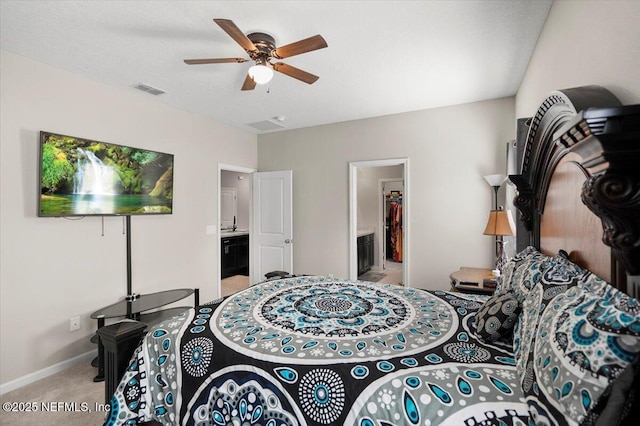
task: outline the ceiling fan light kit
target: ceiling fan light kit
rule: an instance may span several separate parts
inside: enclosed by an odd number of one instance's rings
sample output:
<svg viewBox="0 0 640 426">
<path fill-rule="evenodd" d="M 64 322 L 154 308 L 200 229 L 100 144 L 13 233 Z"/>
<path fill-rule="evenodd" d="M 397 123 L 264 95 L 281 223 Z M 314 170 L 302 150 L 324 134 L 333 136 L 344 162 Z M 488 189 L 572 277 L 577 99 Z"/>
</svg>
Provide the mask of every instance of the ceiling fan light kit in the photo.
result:
<svg viewBox="0 0 640 426">
<path fill-rule="evenodd" d="M 261 63 L 257 63 L 257 64 L 253 66 L 249 69 L 248 74 L 251 78 L 257 84 L 265 84 L 269 82 L 273 77 L 273 69 Z"/>
<path fill-rule="evenodd" d="M 245 35 L 231 20 L 223 19 L 213 19 L 219 26 L 245 50 L 255 65 L 250 68 L 243 84 L 242 90 L 253 90 L 257 84 L 266 84 L 272 79 L 274 70 L 309 84 L 313 84 L 319 77 L 290 65 L 280 62 L 272 63 L 271 59 L 282 59 L 327 47 L 327 43 L 322 36 L 317 35 L 277 48 L 273 37 L 268 34 L 258 32 Z M 189 65 L 228 63 L 242 63 L 248 61 L 243 58 L 215 58 L 211 59 L 187 59 L 183 61 Z"/>
</svg>

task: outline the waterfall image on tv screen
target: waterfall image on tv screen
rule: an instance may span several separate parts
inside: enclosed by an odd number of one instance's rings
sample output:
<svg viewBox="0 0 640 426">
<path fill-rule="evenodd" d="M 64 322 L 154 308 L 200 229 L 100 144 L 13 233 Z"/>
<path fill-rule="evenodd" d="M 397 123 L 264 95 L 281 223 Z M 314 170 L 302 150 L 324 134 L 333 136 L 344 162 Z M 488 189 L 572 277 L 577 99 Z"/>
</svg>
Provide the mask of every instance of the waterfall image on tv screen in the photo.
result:
<svg viewBox="0 0 640 426">
<path fill-rule="evenodd" d="M 43 131 L 40 135 L 40 146 L 39 183 L 40 187 L 39 206 L 39 216 L 131 215 L 148 214 L 172 214 L 173 180 L 173 155 L 159 152 L 57 134 Z"/>
</svg>

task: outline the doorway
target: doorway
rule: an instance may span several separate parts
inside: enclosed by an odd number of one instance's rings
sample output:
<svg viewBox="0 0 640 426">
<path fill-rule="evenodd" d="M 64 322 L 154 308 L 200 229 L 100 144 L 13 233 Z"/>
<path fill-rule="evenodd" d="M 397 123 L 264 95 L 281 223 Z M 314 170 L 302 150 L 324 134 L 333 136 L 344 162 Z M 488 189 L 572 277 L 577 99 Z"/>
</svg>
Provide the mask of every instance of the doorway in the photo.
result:
<svg viewBox="0 0 640 426">
<path fill-rule="evenodd" d="M 251 233 L 251 176 L 255 171 L 255 169 L 219 164 L 218 169 L 218 203 L 217 208 L 219 244 L 218 267 L 218 296 L 223 297 L 250 286 L 250 271 L 249 252 Z"/>
<path fill-rule="evenodd" d="M 409 178 L 409 162 L 407 158 L 350 162 L 350 226 L 349 249 L 350 279 L 359 279 L 410 286 L 409 273 Z M 394 244 L 395 257 L 387 261 L 390 248 L 387 241 L 392 229 L 386 230 L 391 205 L 386 203 L 386 195 L 383 186 L 390 195 L 391 191 L 395 191 L 389 201 L 394 201 L 395 222 L 389 226 L 396 226 Z M 369 261 L 363 258 L 363 253 L 369 254 Z M 399 189 L 390 189 L 399 183 Z M 369 271 L 362 275 L 363 270 Z"/>
<path fill-rule="evenodd" d="M 277 270 L 293 272 L 293 198 L 292 183 L 293 175 L 291 170 L 263 172 L 258 172 L 254 169 L 222 164 L 218 164 L 217 228 L 219 239 L 217 261 L 218 265 L 217 294 L 223 296 L 242 290 L 265 279 L 265 273 Z M 232 206 L 225 205 L 230 201 Z"/>
</svg>

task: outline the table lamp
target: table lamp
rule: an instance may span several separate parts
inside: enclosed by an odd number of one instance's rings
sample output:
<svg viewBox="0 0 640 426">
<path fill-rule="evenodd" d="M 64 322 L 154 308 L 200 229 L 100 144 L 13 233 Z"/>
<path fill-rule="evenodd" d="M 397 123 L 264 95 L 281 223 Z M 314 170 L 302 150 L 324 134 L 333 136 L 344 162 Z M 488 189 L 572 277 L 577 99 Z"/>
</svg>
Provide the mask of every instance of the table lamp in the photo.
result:
<svg viewBox="0 0 640 426">
<path fill-rule="evenodd" d="M 496 237 L 497 250 L 496 265 L 496 269 L 501 272 L 507 260 L 506 252 L 504 250 L 504 245 L 507 243 L 503 240 L 503 236 L 511 236 L 515 234 L 515 228 L 514 221 L 509 210 L 503 210 L 501 207 L 495 210 L 491 210 L 489 218 L 486 227 L 484 231 L 484 235 L 491 235 Z"/>
</svg>

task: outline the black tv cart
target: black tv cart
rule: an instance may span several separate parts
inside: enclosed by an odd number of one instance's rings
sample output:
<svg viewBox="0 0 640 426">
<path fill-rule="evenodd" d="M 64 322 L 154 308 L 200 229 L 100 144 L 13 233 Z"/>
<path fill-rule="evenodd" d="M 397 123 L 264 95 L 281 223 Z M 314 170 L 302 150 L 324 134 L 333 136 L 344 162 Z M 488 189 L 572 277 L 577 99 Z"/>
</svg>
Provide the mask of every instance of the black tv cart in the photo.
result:
<svg viewBox="0 0 640 426">
<path fill-rule="evenodd" d="M 190 306 L 184 306 L 154 311 L 153 310 L 181 300 L 192 295 L 194 296 L 194 307 L 199 306 L 199 289 L 182 288 L 163 291 L 149 294 L 139 295 L 135 294 L 113 304 L 100 309 L 92 313 L 90 317 L 98 321 L 98 330 L 105 326 L 105 319 L 122 318 L 138 321 L 150 326 L 177 315 L 190 308 Z M 98 359 L 97 361 L 98 373 L 94 379 L 96 382 L 104 380 L 104 347 L 98 335 Z"/>
</svg>

